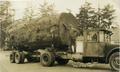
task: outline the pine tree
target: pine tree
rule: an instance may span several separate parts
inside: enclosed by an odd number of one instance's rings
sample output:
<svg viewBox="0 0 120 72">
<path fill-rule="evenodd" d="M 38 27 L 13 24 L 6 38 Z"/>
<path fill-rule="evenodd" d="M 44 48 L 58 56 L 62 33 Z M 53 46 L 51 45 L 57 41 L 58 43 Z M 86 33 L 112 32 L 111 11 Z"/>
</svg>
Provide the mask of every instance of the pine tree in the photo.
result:
<svg viewBox="0 0 120 72">
<path fill-rule="evenodd" d="M 52 15 L 56 15 L 57 14 L 55 9 L 53 8 L 55 7 L 54 4 L 47 4 L 49 3 L 45 1 L 44 4 L 41 4 L 39 9 L 42 17 Z"/>
<path fill-rule="evenodd" d="M 80 8 L 80 11 L 78 15 L 77 13 L 77 18 L 79 21 L 81 30 L 82 29 L 95 28 L 99 28 L 106 29 L 110 28 L 110 27 L 112 24 L 114 18 L 114 14 L 113 16 L 115 10 L 114 10 L 112 6 L 108 4 L 109 5 L 107 5 L 103 8 L 102 9 L 100 8 L 96 9 L 91 7 L 91 4 L 87 2 Z"/>
</svg>

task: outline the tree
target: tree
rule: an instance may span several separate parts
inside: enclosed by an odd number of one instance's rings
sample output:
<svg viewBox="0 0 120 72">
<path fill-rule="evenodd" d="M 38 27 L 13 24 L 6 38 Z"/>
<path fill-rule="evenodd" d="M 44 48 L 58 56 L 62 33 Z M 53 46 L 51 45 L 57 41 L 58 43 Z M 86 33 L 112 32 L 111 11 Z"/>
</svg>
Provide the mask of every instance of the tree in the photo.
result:
<svg viewBox="0 0 120 72">
<path fill-rule="evenodd" d="M 54 4 L 47 4 L 49 3 L 45 1 L 44 4 L 41 4 L 39 9 L 42 17 L 45 16 L 52 15 L 56 15 L 56 10 L 53 8 L 55 7 Z"/>
<path fill-rule="evenodd" d="M 101 10 L 100 16 L 98 17 L 100 17 L 100 21 L 101 21 L 99 25 L 100 28 L 109 29 L 112 24 L 113 20 L 114 20 L 115 16 L 113 15 L 115 11 L 112 6 L 108 4 L 109 5 L 107 5 L 102 9 Z"/>
<path fill-rule="evenodd" d="M 97 8 L 99 9 L 92 8 L 90 3 L 86 2 L 83 6 L 81 6 L 79 14 L 77 14 L 77 18 L 79 21 L 81 28 L 80 26 L 81 29 L 96 28 L 100 28 L 107 29 L 112 25 L 112 21 L 114 18 L 113 14 L 115 10 L 110 6 L 112 5 L 106 5 L 103 9 Z"/>
<path fill-rule="evenodd" d="M 13 17 L 13 14 L 10 13 L 14 10 L 10 8 L 11 4 L 9 1 L 1 1 L 0 6 L 0 43 L 1 49 L 5 44 L 5 36 L 6 38 L 5 29 L 12 23 L 13 19 L 12 21 Z"/>
<path fill-rule="evenodd" d="M 81 6 L 79 14 L 77 14 L 77 19 L 79 20 L 80 26 L 82 29 L 88 29 L 88 27 L 95 27 L 96 25 L 95 24 L 96 20 L 95 22 L 96 17 L 94 9 L 92 8 L 90 3 L 86 2 L 83 6 Z"/>
<path fill-rule="evenodd" d="M 24 13 L 23 20 L 28 21 L 28 22 L 32 20 L 34 16 L 34 12 L 32 7 L 27 7 L 29 8 L 26 8 Z"/>
</svg>

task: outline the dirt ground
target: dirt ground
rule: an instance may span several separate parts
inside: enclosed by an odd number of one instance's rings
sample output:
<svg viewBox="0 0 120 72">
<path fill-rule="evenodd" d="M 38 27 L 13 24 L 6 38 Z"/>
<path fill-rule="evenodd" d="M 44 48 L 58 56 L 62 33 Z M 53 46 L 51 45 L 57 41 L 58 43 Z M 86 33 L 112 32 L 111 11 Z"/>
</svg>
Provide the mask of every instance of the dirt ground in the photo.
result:
<svg viewBox="0 0 120 72">
<path fill-rule="evenodd" d="M 114 72 L 110 70 L 110 66 L 107 64 L 108 65 L 104 64 L 94 64 L 90 66 L 86 66 L 84 65 L 83 67 L 79 67 L 79 68 L 75 66 L 77 63 L 70 61 L 69 62 L 67 65 L 61 66 L 56 63 L 53 67 L 43 67 L 39 62 L 37 63 L 28 63 L 26 59 L 24 64 L 20 64 L 10 63 L 9 61 L 9 57 L 10 51 L 0 51 L 0 72 Z"/>
</svg>

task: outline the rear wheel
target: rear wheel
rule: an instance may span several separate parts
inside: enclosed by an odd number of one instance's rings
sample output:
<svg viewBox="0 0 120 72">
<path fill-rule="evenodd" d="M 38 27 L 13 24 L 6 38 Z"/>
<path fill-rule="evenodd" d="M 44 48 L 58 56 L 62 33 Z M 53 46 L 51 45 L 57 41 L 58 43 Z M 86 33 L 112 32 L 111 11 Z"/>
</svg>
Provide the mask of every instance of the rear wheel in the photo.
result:
<svg viewBox="0 0 120 72">
<path fill-rule="evenodd" d="M 15 55 L 15 61 L 17 64 L 22 63 L 24 63 L 24 53 L 22 52 L 16 52 Z"/>
<path fill-rule="evenodd" d="M 59 58 L 55 60 L 57 61 L 57 63 L 61 65 L 64 65 L 68 63 L 70 61 L 67 59 L 63 59 Z"/>
<path fill-rule="evenodd" d="M 41 54 L 41 56 L 40 61 L 43 66 L 52 66 L 54 63 L 55 59 L 53 53 L 46 51 L 45 52 Z"/>
<path fill-rule="evenodd" d="M 12 52 L 10 55 L 10 61 L 11 63 L 15 63 L 15 53 Z"/>
<path fill-rule="evenodd" d="M 118 71 L 120 70 L 120 58 L 119 54 L 120 52 L 116 52 L 114 53 L 110 56 L 110 57 L 109 61 L 110 65 L 113 70 Z"/>
</svg>

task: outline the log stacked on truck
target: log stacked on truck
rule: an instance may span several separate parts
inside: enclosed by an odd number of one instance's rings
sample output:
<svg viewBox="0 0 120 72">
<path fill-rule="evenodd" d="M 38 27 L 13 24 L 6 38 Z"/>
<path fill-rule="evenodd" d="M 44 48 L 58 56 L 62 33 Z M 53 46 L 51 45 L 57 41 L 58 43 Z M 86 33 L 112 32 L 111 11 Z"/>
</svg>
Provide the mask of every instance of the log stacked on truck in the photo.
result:
<svg viewBox="0 0 120 72">
<path fill-rule="evenodd" d="M 60 49 L 64 49 L 69 47 L 72 43 L 76 36 L 79 32 L 79 27 L 78 29 L 79 25 L 78 22 L 74 16 L 70 13 L 62 13 L 61 15 L 57 16 L 52 16 L 42 17 L 39 19 L 35 19 L 29 22 L 23 21 L 18 23 L 21 23 L 19 24 L 14 24 L 7 28 L 7 33 L 8 37 L 7 38 L 7 43 L 10 45 L 8 46 L 12 46 L 17 49 L 28 50 L 33 50 L 40 49 L 53 46 L 56 48 Z"/>
</svg>

